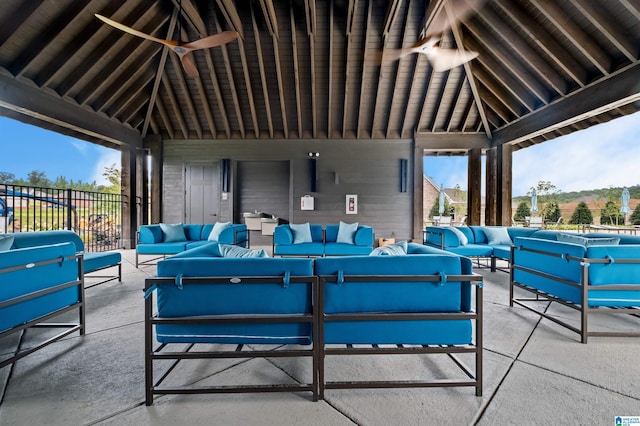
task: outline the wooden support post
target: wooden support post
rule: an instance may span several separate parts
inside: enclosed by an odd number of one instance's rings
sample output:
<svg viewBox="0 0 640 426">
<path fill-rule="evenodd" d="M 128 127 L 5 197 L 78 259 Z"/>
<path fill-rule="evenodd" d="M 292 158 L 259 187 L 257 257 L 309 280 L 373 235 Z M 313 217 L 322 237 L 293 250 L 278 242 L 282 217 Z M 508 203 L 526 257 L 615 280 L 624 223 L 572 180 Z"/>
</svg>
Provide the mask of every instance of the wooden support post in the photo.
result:
<svg viewBox="0 0 640 426">
<path fill-rule="evenodd" d="M 149 135 L 144 140 L 144 147 L 150 157 L 150 173 L 148 174 L 150 181 L 150 216 L 148 221 L 144 222 L 145 224 L 152 223 L 160 223 L 162 215 L 162 161 L 162 137 L 159 135 Z M 149 198 L 143 202 L 143 206 L 149 203 Z"/>
<path fill-rule="evenodd" d="M 493 148 L 486 151 L 486 185 L 485 208 L 485 225 L 496 225 L 497 223 L 497 165 L 497 148 Z"/>
<path fill-rule="evenodd" d="M 121 152 L 121 162 L 122 166 L 121 179 L 121 190 L 123 197 L 122 220 L 122 246 L 126 249 L 130 249 L 135 247 L 135 237 L 137 229 L 137 193 L 137 163 L 136 159 L 137 155 L 137 147 L 134 145 L 130 145 L 128 150 L 124 148 Z"/>
<path fill-rule="evenodd" d="M 473 225 L 477 226 L 481 225 L 481 202 L 482 154 L 482 150 L 479 148 L 475 148 L 468 151 L 468 182 L 467 211 L 467 225 Z"/>
<path fill-rule="evenodd" d="M 497 225 L 512 226 L 512 209 L 511 205 L 512 199 L 512 146 L 504 144 L 497 147 L 497 201 Z"/>
<path fill-rule="evenodd" d="M 424 207 L 423 191 L 424 171 L 424 149 L 415 145 L 415 140 L 414 139 L 413 148 L 413 161 L 410 161 L 413 165 L 414 176 L 413 181 L 413 241 L 422 243 L 423 239 L 424 223 L 423 211 Z"/>
</svg>

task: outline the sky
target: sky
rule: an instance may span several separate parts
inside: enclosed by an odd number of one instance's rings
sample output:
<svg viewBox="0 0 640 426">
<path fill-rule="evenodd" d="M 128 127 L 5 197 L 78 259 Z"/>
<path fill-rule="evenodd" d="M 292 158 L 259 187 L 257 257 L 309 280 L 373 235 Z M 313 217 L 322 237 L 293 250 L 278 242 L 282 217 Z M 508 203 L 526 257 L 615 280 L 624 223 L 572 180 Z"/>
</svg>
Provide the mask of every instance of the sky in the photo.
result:
<svg viewBox="0 0 640 426">
<path fill-rule="evenodd" d="M 540 181 L 550 181 L 559 191 L 566 192 L 613 187 L 640 185 L 640 112 L 626 116 L 529 147 L 514 152 L 512 159 L 512 196 L 524 195 Z M 439 157 L 427 156 L 424 162 L 424 174 L 430 177 L 435 184 L 451 188 L 459 185 L 462 190 L 467 190 L 467 157 Z"/>
<path fill-rule="evenodd" d="M 517 151 L 513 153 L 513 196 L 526 195 L 528 191 L 540 181 L 550 181 L 559 190 L 565 192 L 640 184 L 640 112 L 623 117 Z M 26 178 L 31 171 L 43 172 L 52 181 L 61 175 L 73 181 L 95 182 L 99 185 L 109 184 L 102 175 L 106 168 L 114 164 L 120 167 L 120 155 L 118 151 L 25 124 L 5 117 L 0 117 L 0 171 L 14 174 L 16 178 Z M 463 190 L 467 190 L 467 157 L 437 157 L 427 156 L 424 162 L 424 173 L 438 185 L 444 184 L 447 189 L 459 185 Z"/>
<path fill-rule="evenodd" d="M 118 151 L 26 124 L 4 117 L 0 117 L 0 171 L 14 174 L 17 179 L 27 179 L 30 172 L 34 171 L 44 172 L 47 178 L 54 182 L 59 175 L 76 182 L 80 180 L 86 183 L 91 183 L 95 181 L 98 185 L 110 185 L 102 175 L 106 168 L 115 164 L 120 167 L 121 157 Z"/>
</svg>

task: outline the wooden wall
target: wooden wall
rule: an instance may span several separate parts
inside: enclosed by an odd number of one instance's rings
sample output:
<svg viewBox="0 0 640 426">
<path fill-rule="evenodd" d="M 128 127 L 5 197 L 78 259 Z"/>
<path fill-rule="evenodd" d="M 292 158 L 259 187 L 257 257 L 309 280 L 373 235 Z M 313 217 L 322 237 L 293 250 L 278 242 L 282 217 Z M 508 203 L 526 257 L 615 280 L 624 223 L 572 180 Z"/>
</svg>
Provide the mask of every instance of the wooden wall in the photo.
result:
<svg viewBox="0 0 640 426">
<path fill-rule="evenodd" d="M 320 223 L 357 222 L 374 227 L 376 237 L 394 237 L 398 239 L 411 239 L 413 232 L 413 145 L 411 140 L 309 141 L 301 140 L 295 143 L 288 141 L 163 141 L 162 198 L 162 222 L 182 222 L 184 218 L 184 168 L 186 163 L 219 161 L 224 158 L 231 158 L 233 174 L 237 173 L 237 162 L 242 161 L 290 161 L 290 217 L 286 218 L 291 223 Z M 220 221 L 232 220 L 243 212 L 235 212 L 234 184 L 227 200 L 221 200 Z M 316 192 L 310 192 L 310 172 L 308 152 L 318 152 L 317 167 L 318 178 Z M 345 194 L 358 194 L 358 215 L 345 214 Z M 407 159 L 409 164 L 407 192 L 400 192 L 400 159 Z M 300 198 L 307 194 L 315 197 L 315 211 L 301 211 Z M 237 176 L 232 176 L 232 182 L 237 180 Z"/>
</svg>

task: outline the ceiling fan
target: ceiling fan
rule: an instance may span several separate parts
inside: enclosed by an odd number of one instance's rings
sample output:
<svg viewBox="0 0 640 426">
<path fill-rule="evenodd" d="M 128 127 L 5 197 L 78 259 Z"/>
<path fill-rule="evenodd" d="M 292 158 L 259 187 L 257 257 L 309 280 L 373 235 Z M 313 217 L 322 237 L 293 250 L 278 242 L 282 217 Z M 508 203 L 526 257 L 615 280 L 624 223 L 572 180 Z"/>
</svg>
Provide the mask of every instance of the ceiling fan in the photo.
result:
<svg viewBox="0 0 640 426">
<path fill-rule="evenodd" d="M 450 49 L 439 47 L 440 35 L 469 15 L 478 7 L 482 0 L 441 0 L 436 3 L 436 11 L 431 15 L 435 18 L 427 24 L 423 38 L 410 47 L 398 49 L 385 49 L 381 56 L 381 62 L 392 62 L 414 53 L 423 54 L 436 72 L 446 71 L 468 62 L 478 56 L 477 52 L 460 49 Z"/>
<path fill-rule="evenodd" d="M 187 75 L 191 77 L 198 77 L 199 74 L 192 57 L 189 53 L 196 50 L 205 49 L 216 47 L 234 40 L 238 37 L 237 31 L 225 31 L 220 33 L 190 42 L 184 42 L 177 40 L 168 40 L 156 38 L 119 23 L 98 14 L 94 15 L 104 22 L 116 28 L 133 35 L 152 41 L 160 43 L 168 47 L 179 56 L 183 67 Z"/>
</svg>

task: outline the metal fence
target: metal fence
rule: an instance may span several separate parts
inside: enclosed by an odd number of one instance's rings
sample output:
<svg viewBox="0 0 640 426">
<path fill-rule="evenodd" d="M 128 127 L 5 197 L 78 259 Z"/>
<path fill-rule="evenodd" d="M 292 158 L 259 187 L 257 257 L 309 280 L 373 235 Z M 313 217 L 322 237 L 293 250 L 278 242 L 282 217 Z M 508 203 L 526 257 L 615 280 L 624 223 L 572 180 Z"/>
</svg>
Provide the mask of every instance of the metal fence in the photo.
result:
<svg viewBox="0 0 640 426">
<path fill-rule="evenodd" d="M 80 191 L 75 190 L 0 184 L 0 233 L 9 233 L 33 231 L 58 230 L 64 229 L 76 232 L 84 242 L 86 251 L 96 252 L 121 248 L 122 212 L 123 197 L 119 194 Z"/>
</svg>

